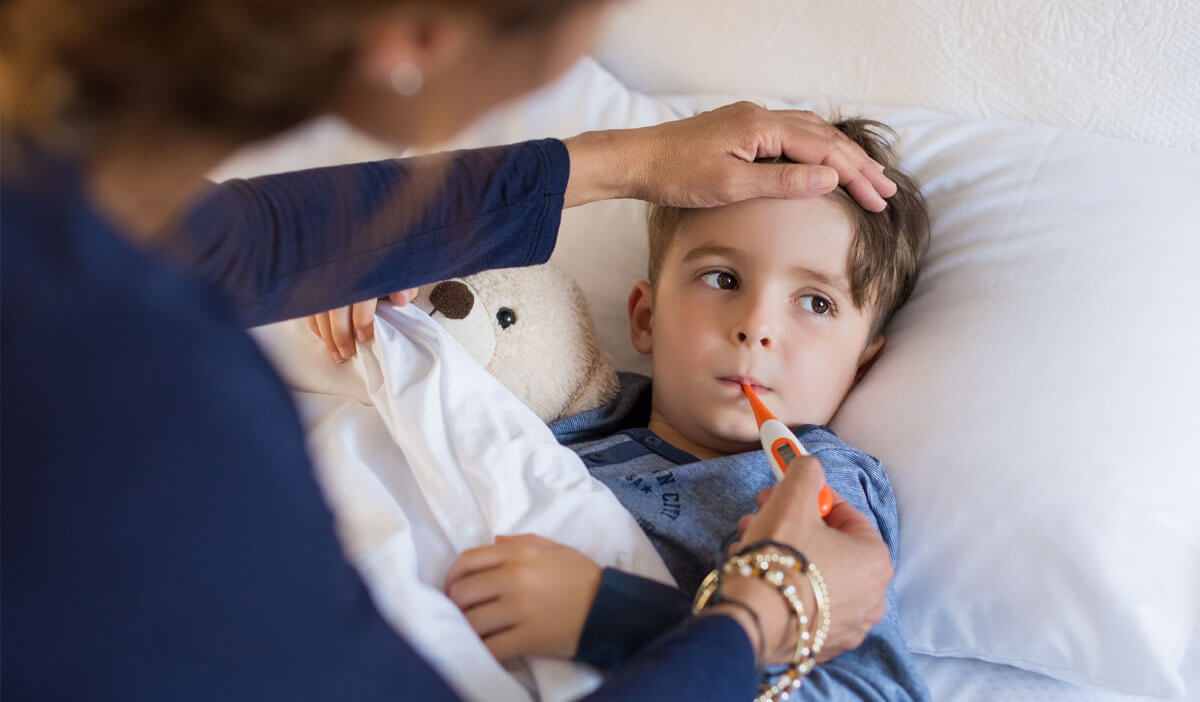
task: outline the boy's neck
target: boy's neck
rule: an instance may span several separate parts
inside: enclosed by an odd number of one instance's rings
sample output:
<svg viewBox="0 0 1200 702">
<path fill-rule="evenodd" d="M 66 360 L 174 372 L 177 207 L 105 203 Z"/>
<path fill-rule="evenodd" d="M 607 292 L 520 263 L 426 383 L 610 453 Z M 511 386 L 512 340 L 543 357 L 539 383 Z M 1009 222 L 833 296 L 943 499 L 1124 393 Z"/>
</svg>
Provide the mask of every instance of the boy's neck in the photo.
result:
<svg viewBox="0 0 1200 702">
<path fill-rule="evenodd" d="M 718 451 L 693 441 L 685 436 L 668 423 L 658 411 L 652 409 L 649 422 L 647 428 L 664 441 L 676 448 L 694 456 L 699 460 L 705 460 L 730 455 L 728 452 Z"/>
</svg>

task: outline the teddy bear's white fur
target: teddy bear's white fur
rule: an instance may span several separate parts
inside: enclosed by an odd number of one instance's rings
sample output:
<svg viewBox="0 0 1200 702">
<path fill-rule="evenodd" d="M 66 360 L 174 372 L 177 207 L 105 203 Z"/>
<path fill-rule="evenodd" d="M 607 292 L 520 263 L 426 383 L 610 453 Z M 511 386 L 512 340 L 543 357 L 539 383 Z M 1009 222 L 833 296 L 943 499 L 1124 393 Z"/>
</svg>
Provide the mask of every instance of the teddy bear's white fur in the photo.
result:
<svg viewBox="0 0 1200 702">
<path fill-rule="evenodd" d="M 582 291 L 567 274 L 548 264 L 538 266 L 495 270 L 424 286 L 413 303 L 428 313 L 471 353 L 485 368 L 547 423 L 600 406 L 614 398 L 619 384 L 609 355 L 598 348 L 594 324 Z"/>
</svg>

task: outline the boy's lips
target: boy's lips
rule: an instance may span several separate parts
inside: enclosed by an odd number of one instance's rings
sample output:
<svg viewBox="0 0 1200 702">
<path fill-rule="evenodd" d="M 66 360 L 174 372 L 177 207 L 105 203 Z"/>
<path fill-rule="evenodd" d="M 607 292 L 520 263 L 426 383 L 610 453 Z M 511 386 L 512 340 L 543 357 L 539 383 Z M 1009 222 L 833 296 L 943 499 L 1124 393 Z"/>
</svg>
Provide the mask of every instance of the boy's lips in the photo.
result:
<svg viewBox="0 0 1200 702">
<path fill-rule="evenodd" d="M 764 385 L 757 379 L 752 376 L 732 375 L 717 378 L 720 382 L 735 385 L 739 388 L 743 385 L 749 385 L 757 392 L 770 392 L 770 388 Z"/>
</svg>

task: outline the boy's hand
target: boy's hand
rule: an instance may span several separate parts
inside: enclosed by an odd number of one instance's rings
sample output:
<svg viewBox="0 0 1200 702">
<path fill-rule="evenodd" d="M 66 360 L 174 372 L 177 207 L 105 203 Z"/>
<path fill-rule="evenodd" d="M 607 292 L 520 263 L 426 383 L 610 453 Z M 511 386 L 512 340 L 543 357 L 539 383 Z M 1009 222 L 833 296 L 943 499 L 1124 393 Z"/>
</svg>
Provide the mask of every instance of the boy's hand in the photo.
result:
<svg viewBox="0 0 1200 702">
<path fill-rule="evenodd" d="M 602 569 L 585 555 L 569 547 L 536 535 L 497 536 L 496 544 L 464 551 L 451 567 L 446 580 L 446 591 L 451 600 L 460 608 L 494 657 L 501 662 L 524 654 L 569 659 L 575 655 L 587 616 L 601 581 Z"/>
<path fill-rule="evenodd" d="M 322 340 L 329 351 L 334 362 L 340 364 L 352 357 L 356 351 L 356 341 L 364 343 L 372 340 L 374 331 L 373 320 L 378 300 L 370 299 L 350 306 L 312 315 L 305 320 L 311 332 Z M 392 293 L 388 298 L 393 305 L 404 306 L 417 296 L 419 287 Z"/>
</svg>

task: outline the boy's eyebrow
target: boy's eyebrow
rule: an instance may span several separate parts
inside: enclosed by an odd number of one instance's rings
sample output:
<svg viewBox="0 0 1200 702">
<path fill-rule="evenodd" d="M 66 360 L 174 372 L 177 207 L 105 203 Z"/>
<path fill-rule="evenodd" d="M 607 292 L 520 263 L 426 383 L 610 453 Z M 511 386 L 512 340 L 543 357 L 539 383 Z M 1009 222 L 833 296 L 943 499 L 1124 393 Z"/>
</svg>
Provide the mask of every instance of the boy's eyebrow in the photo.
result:
<svg viewBox="0 0 1200 702">
<path fill-rule="evenodd" d="M 836 289 L 844 294 L 849 295 L 849 287 L 847 279 L 843 276 L 832 277 L 823 272 L 802 266 L 795 266 L 792 270 L 801 275 L 815 279 L 828 285 Z"/>
<path fill-rule="evenodd" d="M 683 257 L 682 262 L 686 262 L 709 255 L 723 256 L 733 258 L 737 258 L 743 255 L 742 251 L 734 247 L 715 244 L 704 244 L 690 251 Z"/>
</svg>

